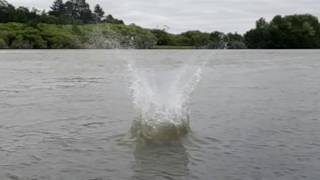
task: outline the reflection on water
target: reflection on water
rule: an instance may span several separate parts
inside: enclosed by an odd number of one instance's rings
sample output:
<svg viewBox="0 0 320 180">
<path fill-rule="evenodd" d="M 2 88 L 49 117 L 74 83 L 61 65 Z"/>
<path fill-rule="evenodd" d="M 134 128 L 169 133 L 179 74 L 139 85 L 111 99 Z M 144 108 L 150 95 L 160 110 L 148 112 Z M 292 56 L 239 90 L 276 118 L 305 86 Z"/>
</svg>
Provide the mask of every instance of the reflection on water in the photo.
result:
<svg viewBox="0 0 320 180">
<path fill-rule="evenodd" d="M 133 166 L 134 174 L 132 179 L 137 180 L 147 180 L 154 179 L 152 180 L 165 179 L 173 179 L 178 180 L 187 179 L 189 174 L 188 165 L 189 160 L 187 151 L 183 145 L 180 141 L 168 143 L 166 144 L 150 143 L 139 141 L 136 145 L 134 153 L 135 161 Z"/>
</svg>

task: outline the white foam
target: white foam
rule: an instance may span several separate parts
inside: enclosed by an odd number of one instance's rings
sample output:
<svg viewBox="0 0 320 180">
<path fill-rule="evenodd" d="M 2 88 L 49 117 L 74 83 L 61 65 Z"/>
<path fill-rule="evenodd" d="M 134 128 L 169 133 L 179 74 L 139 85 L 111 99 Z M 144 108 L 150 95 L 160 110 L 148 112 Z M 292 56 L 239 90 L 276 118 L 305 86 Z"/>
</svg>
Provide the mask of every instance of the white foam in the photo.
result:
<svg viewBox="0 0 320 180">
<path fill-rule="evenodd" d="M 184 65 L 183 67 L 166 70 L 162 72 L 152 72 L 137 68 L 134 64 L 128 64 L 129 75 L 131 82 L 130 87 L 132 95 L 133 103 L 140 116 L 142 123 L 154 128 L 159 124 L 168 123 L 178 126 L 189 123 L 189 107 L 190 97 L 201 79 L 202 71 L 202 66 L 198 66 Z M 161 79 L 166 76 L 168 78 Z"/>
</svg>

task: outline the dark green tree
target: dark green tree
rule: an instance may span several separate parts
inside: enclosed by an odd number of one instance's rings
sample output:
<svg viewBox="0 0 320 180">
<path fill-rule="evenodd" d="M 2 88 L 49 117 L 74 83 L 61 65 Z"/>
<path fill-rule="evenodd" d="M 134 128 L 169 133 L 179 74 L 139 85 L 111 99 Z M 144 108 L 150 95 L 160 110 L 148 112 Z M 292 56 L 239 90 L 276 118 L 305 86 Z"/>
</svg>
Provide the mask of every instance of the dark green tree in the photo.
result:
<svg viewBox="0 0 320 180">
<path fill-rule="evenodd" d="M 96 17 L 96 22 L 101 22 L 103 17 L 104 17 L 105 12 L 103 10 L 99 4 L 97 4 L 94 9 L 95 19 Z"/>
<path fill-rule="evenodd" d="M 113 24 L 123 24 L 125 23 L 121 20 L 115 18 L 110 14 L 107 16 L 106 17 L 103 21 L 103 22 Z"/>
<path fill-rule="evenodd" d="M 243 36 L 237 33 L 228 33 L 225 37 L 226 47 L 224 48 L 231 49 L 245 49 L 247 48 Z"/>
<path fill-rule="evenodd" d="M 110 15 L 106 20 L 102 20 L 104 14 L 103 10 L 99 5 L 95 9 L 95 13 L 92 12 L 88 3 L 84 0 L 69 0 L 64 3 L 63 4 L 63 0 L 55 0 L 51 7 L 51 9 L 47 14 L 44 10 L 42 13 L 36 9 L 29 10 L 28 8 L 24 7 L 20 7 L 16 8 L 10 4 L 5 0 L 0 0 L 0 23 L 15 22 L 25 23 L 30 24 L 34 26 L 39 23 L 60 24 L 89 24 L 93 23 L 106 21 L 113 24 L 124 24 L 123 21 L 115 18 Z"/>
<path fill-rule="evenodd" d="M 249 48 L 268 48 L 279 49 L 306 48 L 320 48 L 320 26 L 318 18 L 314 16 L 307 14 L 301 15 L 292 15 L 283 17 L 279 15 L 275 16 L 269 23 L 262 19 L 258 20 L 256 23 L 256 27 L 245 34 L 245 39 L 246 43 Z"/>
<path fill-rule="evenodd" d="M 52 3 L 54 4 L 50 7 L 51 9 L 51 11 L 49 11 L 49 14 L 55 16 L 60 17 L 65 14 L 65 6 L 63 2 L 63 0 L 56 0 Z"/>
<path fill-rule="evenodd" d="M 185 45 L 188 46 L 193 46 L 197 48 L 207 48 L 209 41 L 209 37 L 210 37 L 209 33 L 205 33 L 198 31 L 188 31 L 181 34 L 181 35 L 188 39 Z"/>
<path fill-rule="evenodd" d="M 155 30 L 151 30 L 151 31 L 155 36 L 157 39 L 157 45 L 174 45 L 173 41 L 172 43 L 173 40 L 170 34 L 168 33 L 164 30 L 158 29 L 153 29 Z"/>
<path fill-rule="evenodd" d="M 4 23 L 13 21 L 14 19 L 13 20 L 15 13 L 15 7 L 10 4 L 6 1 L 4 0 L 0 0 L 0 23 Z"/>
<path fill-rule="evenodd" d="M 225 34 L 221 32 L 217 31 L 210 33 L 209 38 L 208 48 L 211 49 L 224 49 L 226 46 L 226 42 L 224 41 L 225 37 Z"/>
<path fill-rule="evenodd" d="M 65 9 L 66 15 L 72 18 L 73 19 L 73 23 L 78 22 L 86 24 L 88 23 L 92 23 L 96 20 L 94 20 L 94 16 L 92 12 L 88 3 L 87 4 L 85 0 L 70 0 L 65 3 Z"/>
<path fill-rule="evenodd" d="M 259 29 L 263 29 L 268 27 L 268 24 L 264 18 L 260 18 L 257 22 L 256 20 L 256 28 Z"/>
</svg>

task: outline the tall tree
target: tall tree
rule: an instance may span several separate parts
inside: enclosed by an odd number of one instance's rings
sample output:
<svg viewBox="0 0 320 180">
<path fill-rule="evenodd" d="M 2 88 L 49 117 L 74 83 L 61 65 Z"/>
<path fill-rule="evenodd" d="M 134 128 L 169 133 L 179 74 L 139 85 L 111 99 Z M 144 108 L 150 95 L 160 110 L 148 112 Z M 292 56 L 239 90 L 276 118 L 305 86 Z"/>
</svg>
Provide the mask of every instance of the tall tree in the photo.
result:
<svg viewBox="0 0 320 180">
<path fill-rule="evenodd" d="M 271 48 L 275 49 L 296 48 L 320 48 L 320 26 L 318 18 L 314 16 L 307 14 L 303 14 L 301 15 L 292 15 L 283 17 L 279 15 L 275 16 L 269 23 L 261 19 L 256 22 L 256 28 L 249 31 L 245 34 L 245 38 L 248 48 Z"/>
<path fill-rule="evenodd" d="M 100 6 L 101 5 L 97 4 L 94 9 L 94 11 L 95 17 L 97 22 L 101 22 L 103 17 L 104 17 L 105 12 L 103 10 Z"/>
<path fill-rule="evenodd" d="M 260 18 L 257 22 L 256 20 L 256 28 L 258 29 L 262 29 L 267 27 L 268 25 L 268 24 L 264 18 Z"/>
<path fill-rule="evenodd" d="M 65 9 L 66 15 L 70 17 L 75 18 L 76 14 L 75 11 L 76 13 L 75 7 L 75 3 L 74 3 L 71 1 L 67 1 L 65 4 Z"/>
<path fill-rule="evenodd" d="M 217 31 L 213 31 L 215 32 L 210 33 L 209 38 L 208 48 L 211 49 L 224 49 L 226 46 L 225 38 L 225 34 L 221 32 Z"/>
<path fill-rule="evenodd" d="M 56 17 L 64 15 L 65 11 L 65 6 L 63 2 L 63 0 L 56 0 L 52 3 L 54 4 L 50 7 L 51 9 L 51 11 L 49 11 L 49 14 L 54 16 L 58 16 Z"/>
<path fill-rule="evenodd" d="M 91 9 L 90 11 L 90 6 L 87 2 L 86 4 L 86 0 L 73 0 L 75 3 L 75 9 L 77 13 L 78 17 L 79 20 L 83 23 L 90 23 L 94 21 L 93 15 Z"/>
<path fill-rule="evenodd" d="M 125 23 L 121 20 L 115 18 L 110 14 L 108 15 L 107 15 L 105 19 L 104 18 L 103 22 L 113 24 L 123 24 Z"/>
<path fill-rule="evenodd" d="M 0 0 L 0 23 L 4 23 L 8 22 L 13 21 L 13 14 L 15 14 L 15 7 L 8 3 L 4 0 Z"/>
<path fill-rule="evenodd" d="M 70 0 L 65 3 L 65 14 L 70 17 L 77 22 L 85 23 L 85 24 L 94 22 L 94 16 L 92 12 L 88 3 L 86 3 L 86 0 Z"/>
</svg>

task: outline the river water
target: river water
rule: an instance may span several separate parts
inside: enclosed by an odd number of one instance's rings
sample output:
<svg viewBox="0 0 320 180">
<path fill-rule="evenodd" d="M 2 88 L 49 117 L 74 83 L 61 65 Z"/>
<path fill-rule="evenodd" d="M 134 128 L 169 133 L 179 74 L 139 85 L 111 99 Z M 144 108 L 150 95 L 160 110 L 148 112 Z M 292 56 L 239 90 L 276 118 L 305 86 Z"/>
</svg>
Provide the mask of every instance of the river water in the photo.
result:
<svg viewBox="0 0 320 180">
<path fill-rule="evenodd" d="M 47 180 L 117 180 L 125 179 L 136 180 L 162 179 L 187 180 L 207 180 L 211 179 L 224 180 L 319 180 L 320 174 L 320 51 L 295 50 L 291 51 L 219 51 L 191 50 L 187 51 L 145 50 L 45 50 L 38 51 L 25 50 L 0 50 L 0 179 Z M 175 70 L 187 66 L 192 69 L 198 67 L 202 70 L 201 79 L 190 96 L 188 105 L 190 125 L 190 133 L 170 143 L 144 143 L 133 138 L 130 132 L 133 122 L 140 115 L 134 105 L 130 84 L 131 75 L 128 69 L 128 64 L 134 64 L 139 71 L 143 71 L 152 84 L 163 84 L 173 81 L 176 75 Z M 162 99 L 166 99 L 164 86 L 156 92 L 161 95 Z"/>
</svg>

